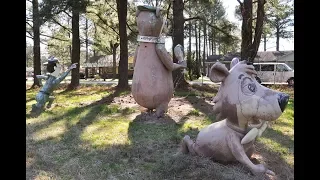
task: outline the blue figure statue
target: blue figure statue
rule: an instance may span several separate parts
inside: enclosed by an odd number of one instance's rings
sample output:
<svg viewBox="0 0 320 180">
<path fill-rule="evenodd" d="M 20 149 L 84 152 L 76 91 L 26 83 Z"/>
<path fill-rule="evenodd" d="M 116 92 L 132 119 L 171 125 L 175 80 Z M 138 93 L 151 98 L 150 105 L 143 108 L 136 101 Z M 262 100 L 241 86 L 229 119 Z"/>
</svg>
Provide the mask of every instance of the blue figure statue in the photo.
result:
<svg viewBox="0 0 320 180">
<path fill-rule="evenodd" d="M 54 98 L 51 94 L 60 83 L 69 73 L 72 69 L 76 68 L 77 63 L 72 64 L 68 69 L 67 71 L 63 73 L 59 76 L 61 70 L 61 66 L 59 63 L 58 59 L 52 56 L 53 57 L 49 57 L 47 64 L 47 71 L 51 74 L 43 75 L 36 75 L 36 76 L 39 80 L 41 83 L 41 79 L 45 79 L 47 81 L 38 93 L 35 98 L 37 102 L 37 103 L 32 105 L 32 108 L 31 113 L 34 115 L 40 115 L 43 110 L 46 103 L 48 102 L 47 107 L 48 108 L 50 108 L 53 102 Z"/>
</svg>

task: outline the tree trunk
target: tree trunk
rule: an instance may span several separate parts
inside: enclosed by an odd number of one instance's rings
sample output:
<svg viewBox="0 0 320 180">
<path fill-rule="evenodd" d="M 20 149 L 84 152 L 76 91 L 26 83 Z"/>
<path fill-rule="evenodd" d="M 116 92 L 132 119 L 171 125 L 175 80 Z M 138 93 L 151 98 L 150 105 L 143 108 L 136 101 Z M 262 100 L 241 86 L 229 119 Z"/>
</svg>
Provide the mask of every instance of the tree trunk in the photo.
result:
<svg viewBox="0 0 320 180">
<path fill-rule="evenodd" d="M 214 32 L 213 34 L 214 29 L 212 27 L 211 32 L 211 55 L 215 54 L 214 51 L 214 41 L 213 36 Z"/>
<path fill-rule="evenodd" d="M 33 60 L 33 64 L 34 70 L 33 77 L 34 81 L 32 87 L 36 86 L 40 87 L 40 83 L 36 75 L 41 75 L 41 64 L 40 45 L 40 28 L 39 15 L 38 4 L 38 0 L 32 0 L 33 8 L 33 36 L 34 34 L 33 42 L 34 40 L 33 51 L 34 55 Z"/>
<path fill-rule="evenodd" d="M 179 45 L 184 46 L 184 23 L 185 21 L 183 15 L 184 4 L 183 0 L 176 0 L 174 1 L 173 2 L 173 45 L 173 49 L 176 45 L 181 44 Z M 189 83 L 187 83 L 181 70 L 180 69 L 173 71 L 173 77 L 174 87 L 183 87 L 187 85 Z M 173 56 L 173 62 L 177 63 L 178 61 L 174 55 Z"/>
<path fill-rule="evenodd" d="M 196 57 L 196 73 L 198 79 L 200 76 L 200 68 L 199 57 L 198 40 L 197 26 L 197 22 L 195 22 L 195 26 L 194 30 L 196 43 L 196 53 L 195 51 Z"/>
<path fill-rule="evenodd" d="M 203 40 L 204 40 L 203 45 L 203 59 L 202 57 L 203 63 L 203 71 L 202 69 L 203 73 L 202 75 L 204 76 L 206 73 L 205 58 L 206 60 L 206 23 L 204 23 L 203 26 L 204 35 Z"/>
<path fill-rule="evenodd" d="M 266 34 L 264 32 L 264 51 L 266 51 Z"/>
<path fill-rule="evenodd" d="M 279 44 L 280 36 L 280 32 L 278 31 L 280 31 L 279 27 L 276 27 L 276 51 L 279 51 Z"/>
<path fill-rule="evenodd" d="M 97 28 L 95 22 L 94 24 L 94 38 L 96 41 L 97 37 Z M 96 56 L 96 51 L 97 50 L 93 49 L 93 56 Z"/>
<path fill-rule="evenodd" d="M 118 17 L 119 25 L 120 45 L 120 53 L 119 70 L 118 68 L 119 75 L 118 88 L 128 88 L 128 40 L 126 27 L 127 17 L 127 0 L 117 0 L 117 5 Z"/>
<path fill-rule="evenodd" d="M 71 74 L 71 82 L 68 87 L 69 90 L 72 90 L 78 87 L 79 85 L 79 76 L 80 58 L 80 47 L 79 28 L 79 10 L 78 5 L 76 0 L 73 1 L 72 10 L 72 55 L 71 60 L 72 64 L 74 63 L 78 63 L 76 67 L 77 68 L 72 69 Z"/>
<path fill-rule="evenodd" d="M 117 69 L 116 62 L 116 53 L 117 47 L 120 45 L 117 43 L 113 44 L 112 43 L 112 47 L 113 61 L 113 79 L 116 79 L 117 78 L 116 67 Z"/>
<path fill-rule="evenodd" d="M 72 59 L 72 47 L 70 44 L 69 46 L 70 60 Z M 69 32 L 68 35 L 69 39 L 70 38 L 72 33 Z M 70 24 L 70 19 L 68 19 L 68 28 Z M 72 19 L 71 20 L 72 22 Z"/>
<path fill-rule="evenodd" d="M 188 67 L 189 80 L 192 81 L 192 66 L 191 53 L 192 55 L 191 48 L 191 29 L 192 25 L 190 20 L 189 23 L 189 30 L 188 28 L 189 32 L 189 40 L 188 45 L 189 43 L 188 48 L 188 58 L 187 56 L 188 64 L 187 63 Z"/>
<path fill-rule="evenodd" d="M 213 36 L 213 54 L 216 54 L 216 32 L 214 29 Z"/>
<path fill-rule="evenodd" d="M 86 43 L 85 41 L 86 45 L 86 62 L 88 62 L 89 55 L 88 54 L 88 20 L 86 17 Z"/>
<path fill-rule="evenodd" d="M 199 46 L 198 51 L 199 49 L 199 56 L 198 54 L 199 60 L 198 58 L 199 62 L 199 66 L 200 64 L 201 66 L 201 23 L 199 23 L 199 27 L 198 36 L 199 40 L 198 44 Z M 200 66 L 199 67 L 200 70 Z"/>
<path fill-rule="evenodd" d="M 263 26 L 263 22 L 265 13 L 264 12 L 264 8 L 265 0 L 257 0 L 258 5 L 257 12 L 257 17 L 255 27 L 254 39 L 252 43 L 252 0 L 244 0 L 244 2 L 240 4 L 241 6 L 241 11 L 243 20 L 242 23 L 242 32 L 241 55 L 241 59 L 243 60 L 247 60 L 251 62 L 253 62 L 258 50 L 260 44 Z"/>
<path fill-rule="evenodd" d="M 242 28 L 241 35 L 242 33 L 241 51 L 241 60 L 249 60 L 249 53 L 250 49 L 249 49 L 252 43 L 252 0 L 244 0 L 243 3 L 240 8 L 241 8 L 241 12 L 243 20 L 242 21 Z"/>
<path fill-rule="evenodd" d="M 252 63 L 254 61 L 254 57 L 255 58 L 260 45 L 262 33 L 263 31 L 263 25 L 265 17 L 264 6 L 264 5 L 266 2 L 266 0 L 258 0 L 257 17 L 255 28 L 255 30 L 254 39 L 252 44 L 250 47 L 250 55 L 249 59 Z"/>
</svg>

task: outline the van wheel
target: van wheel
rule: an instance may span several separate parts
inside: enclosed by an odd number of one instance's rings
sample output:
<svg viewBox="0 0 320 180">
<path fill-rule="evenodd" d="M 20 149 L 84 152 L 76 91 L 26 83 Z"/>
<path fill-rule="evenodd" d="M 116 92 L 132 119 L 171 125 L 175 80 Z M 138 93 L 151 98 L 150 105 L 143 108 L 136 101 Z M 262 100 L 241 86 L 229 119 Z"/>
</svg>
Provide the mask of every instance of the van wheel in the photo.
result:
<svg viewBox="0 0 320 180">
<path fill-rule="evenodd" d="M 294 86 L 294 78 L 291 78 L 287 81 L 289 86 Z"/>
</svg>

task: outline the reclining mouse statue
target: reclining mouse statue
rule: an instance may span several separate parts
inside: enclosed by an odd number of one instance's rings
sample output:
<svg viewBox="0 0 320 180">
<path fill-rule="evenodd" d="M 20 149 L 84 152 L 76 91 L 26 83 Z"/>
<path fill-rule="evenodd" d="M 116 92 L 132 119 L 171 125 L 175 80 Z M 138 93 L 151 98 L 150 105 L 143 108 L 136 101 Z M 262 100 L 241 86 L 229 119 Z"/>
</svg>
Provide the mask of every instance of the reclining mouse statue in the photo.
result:
<svg viewBox="0 0 320 180">
<path fill-rule="evenodd" d="M 254 77 L 256 73 L 253 65 L 247 65 L 247 61 L 242 61 L 237 64 L 229 71 L 224 64 L 218 62 L 214 64 L 210 70 L 209 76 L 211 81 L 216 82 L 221 82 L 219 90 L 214 100 L 213 112 L 216 114 L 216 122 L 202 129 L 197 136 L 196 141 L 192 141 L 188 135 L 183 138 L 181 146 L 183 154 L 189 152 L 193 155 L 208 157 L 221 162 L 227 162 L 238 161 L 248 167 L 253 174 L 264 173 L 274 175 L 274 173 L 261 164 L 256 165 L 251 162 L 250 158 L 255 149 L 254 146 L 255 138 L 259 136 L 266 127 L 265 122 L 260 132 L 258 128 L 250 129 L 247 124 L 258 119 L 264 121 L 273 121 L 280 117 L 286 107 L 289 99 L 289 95 L 264 87 L 257 82 Z"/>
<path fill-rule="evenodd" d="M 166 111 L 167 111 L 169 102 L 173 96 L 173 91 L 174 89 L 172 77 L 172 71 L 178 69 L 182 69 L 187 67 L 186 61 L 183 60 L 183 53 L 181 45 L 177 45 L 174 49 L 174 53 L 178 60 L 178 63 L 174 63 L 172 58 L 165 48 L 165 40 L 161 35 L 162 31 L 165 27 L 165 22 L 160 13 L 160 9 L 155 7 L 144 5 L 139 5 L 136 15 L 136 18 L 139 34 L 137 39 L 139 44 L 136 49 L 134 59 L 134 70 L 132 84 L 132 93 L 133 97 L 138 104 L 146 108 L 150 111 L 156 110 L 156 115 L 158 118 L 163 116 Z"/>
</svg>

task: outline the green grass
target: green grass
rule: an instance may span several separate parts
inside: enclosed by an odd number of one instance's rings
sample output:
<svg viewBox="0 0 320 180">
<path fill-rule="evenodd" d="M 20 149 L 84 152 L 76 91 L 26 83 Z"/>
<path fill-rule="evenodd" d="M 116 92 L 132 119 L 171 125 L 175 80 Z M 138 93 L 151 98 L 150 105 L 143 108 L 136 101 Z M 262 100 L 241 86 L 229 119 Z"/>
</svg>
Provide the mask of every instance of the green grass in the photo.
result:
<svg viewBox="0 0 320 180">
<path fill-rule="evenodd" d="M 34 98 L 39 89 L 27 91 L 26 108 L 27 113 L 26 124 L 26 179 L 148 179 L 256 179 L 260 178 L 249 175 L 249 171 L 240 164 L 223 165 L 205 158 L 177 153 L 181 139 L 188 133 L 194 140 L 200 129 L 215 121 L 215 116 L 207 115 L 200 109 L 191 110 L 183 123 L 165 123 L 157 124 L 134 120 L 131 116 L 140 111 L 135 108 L 123 107 L 106 102 L 101 104 L 91 105 L 92 103 L 100 100 L 105 97 L 109 97 L 114 93 L 114 89 L 101 86 L 93 86 L 89 87 L 81 87 L 75 91 L 65 92 L 61 89 L 57 90 L 53 108 L 47 110 L 35 119 L 28 116 L 31 106 L 35 102 Z M 282 116 L 269 127 L 259 140 L 257 146 L 257 151 L 264 157 L 272 157 L 267 163 L 269 167 L 279 175 L 280 179 L 293 179 L 293 140 L 294 112 L 293 108 L 294 102 L 293 97 Z M 215 94 L 214 91 L 197 89 L 193 87 L 191 93 L 201 98 Z M 118 96 L 128 95 L 130 91 L 118 92 Z M 176 92 L 176 94 L 183 94 L 187 92 Z"/>
</svg>

